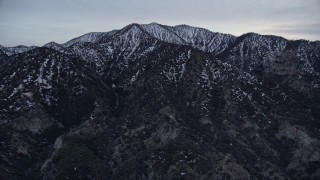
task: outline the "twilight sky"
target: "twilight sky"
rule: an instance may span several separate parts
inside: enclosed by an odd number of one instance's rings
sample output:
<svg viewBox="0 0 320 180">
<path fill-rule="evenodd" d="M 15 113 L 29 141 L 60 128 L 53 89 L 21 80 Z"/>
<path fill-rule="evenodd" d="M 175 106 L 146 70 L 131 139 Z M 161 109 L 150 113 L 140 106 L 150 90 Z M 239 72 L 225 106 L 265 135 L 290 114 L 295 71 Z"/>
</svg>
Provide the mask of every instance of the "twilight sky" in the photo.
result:
<svg viewBox="0 0 320 180">
<path fill-rule="evenodd" d="M 171 25 L 186 24 L 206 28 L 215 32 L 229 33 L 235 35 L 239 35 L 249 32 L 256 32 L 262 34 L 270 34 L 279 35 L 289 39 L 297 39 L 320 40 L 320 0 L 0 0 L 0 45 L 9 46 L 15 46 L 20 44 L 41 46 L 50 41 L 62 43 L 88 32 L 105 32 L 115 29 L 119 29 L 133 22 L 140 23 L 147 23 L 156 22 L 162 24 Z"/>
</svg>

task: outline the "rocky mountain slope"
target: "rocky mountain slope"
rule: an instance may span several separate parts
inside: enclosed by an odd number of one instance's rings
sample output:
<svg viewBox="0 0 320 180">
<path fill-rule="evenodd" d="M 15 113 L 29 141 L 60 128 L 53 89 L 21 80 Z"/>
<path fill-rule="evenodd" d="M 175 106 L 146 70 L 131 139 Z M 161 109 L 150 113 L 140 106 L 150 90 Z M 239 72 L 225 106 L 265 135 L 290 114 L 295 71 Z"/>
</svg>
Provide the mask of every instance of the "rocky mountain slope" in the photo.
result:
<svg viewBox="0 0 320 180">
<path fill-rule="evenodd" d="M 0 144 L 0 179 L 320 179 L 320 173 L 320 78 L 320 41 L 312 42 L 302 40 L 294 41 L 275 36 L 268 36 L 250 33 L 237 37 L 231 35 L 211 32 L 205 29 L 182 25 L 172 27 L 154 23 L 142 25 L 138 24 L 130 24 L 122 29 L 103 33 L 89 33 L 62 44 L 51 42 L 41 47 L 32 48 L 23 52 L 15 51 L 11 55 L 3 46 L 0 50 Z"/>
</svg>

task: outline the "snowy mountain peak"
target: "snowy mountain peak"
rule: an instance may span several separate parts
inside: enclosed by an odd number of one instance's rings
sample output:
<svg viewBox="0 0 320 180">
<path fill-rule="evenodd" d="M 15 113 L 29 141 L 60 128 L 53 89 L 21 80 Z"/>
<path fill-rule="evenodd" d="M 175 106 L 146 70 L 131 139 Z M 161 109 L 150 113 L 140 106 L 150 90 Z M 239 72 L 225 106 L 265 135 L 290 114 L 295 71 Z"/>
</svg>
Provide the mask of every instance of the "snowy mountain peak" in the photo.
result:
<svg viewBox="0 0 320 180">
<path fill-rule="evenodd" d="M 142 24 L 141 27 L 147 32 L 156 38 L 162 41 L 168 42 L 170 43 L 183 44 L 187 44 L 185 41 L 174 32 L 169 29 L 170 27 L 162 25 L 155 23 L 152 23 L 148 24 Z"/>
<path fill-rule="evenodd" d="M 271 52 L 278 52 L 284 50 L 285 47 L 287 46 L 288 40 L 278 36 L 268 35 L 262 35 L 255 33 L 247 33 L 243 35 L 242 35 L 236 39 L 235 44 L 234 42 L 233 46 L 241 46 L 240 50 L 241 49 L 243 49 L 243 47 L 250 47 L 254 52 L 255 50 L 252 49 L 261 49 L 259 50 L 260 52 L 262 49 L 266 49 Z"/>
<path fill-rule="evenodd" d="M 62 50 L 64 47 L 60 44 L 57 43 L 53 41 L 50 42 L 42 46 L 45 47 L 57 50 L 58 51 Z"/>
<path fill-rule="evenodd" d="M 224 50 L 234 41 L 236 37 L 228 34 L 215 33 L 208 30 L 202 28 L 198 28 L 186 25 L 170 26 L 162 25 L 154 22 L 147 24 L 140 24 L 134 23 L 127 26 L 118 32 L 120 33 L 127 32 L 130 28 L 133 33 L 137 32 L 141 33 L 145 36 L 150 36 L 159 40 L 165 42 L 183 45 L 190 45 L 195 48 L 215 54 L 221 53 Z"/>
</svg>

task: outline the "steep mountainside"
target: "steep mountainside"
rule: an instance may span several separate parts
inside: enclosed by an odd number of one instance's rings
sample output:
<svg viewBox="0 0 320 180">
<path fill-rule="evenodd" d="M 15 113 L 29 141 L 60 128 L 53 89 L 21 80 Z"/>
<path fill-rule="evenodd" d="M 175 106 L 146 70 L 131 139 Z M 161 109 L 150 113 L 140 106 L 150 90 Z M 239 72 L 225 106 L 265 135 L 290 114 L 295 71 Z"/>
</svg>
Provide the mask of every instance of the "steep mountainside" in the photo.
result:
<svg viewBox="0 0 320 180">
<path fill-rule="evenodd" d="M 82 42 L 88 42 L 92 43 L 96 42 L 101 38 L 107 37 L 112 35 L 118 31 L 116 30 L 108 32 L 94 32 L 85 34 L 79 37 L 73 39 L 61 45 L 64 47 L 69 47 L 77 43 Z"/>
<path fill-rule="evenodd" d="M 2 61 L 2 59 L 4 59 L 8 57 L 8 55 L 0 49 L 0 64 Z"/>
<path fill-rule="evenodd" d="M 186 25 L 180 25 L 172 28 L 171 28 L 173 32 L 174 32 L 179 36 L 184 39 L 187 43 L 193 47 L 203 51 L 208 52 L 215 54 L 219 54 L 222 52 L 230 45 L 234 42 L 236 37 L 228 34 L 214 33 L 202 28 L 196 28 Z"/>
<path fill-rule="evenodd" d="M 268 36 L 250 33 L 237 37 L 210 31 L 185 25 L 169 26 L 152 23 L 143 25 L 139 24 L 130 24 L 122 29 L 104 33 L 89 33 L 62 44 L 51 42 L 42 47 L 19 53 L 0 55 L 0 133 L 1 137 L 0 152 L 0 179 L 284 179 L 320 179 L 320 153 L 320 42 L 292 41 L 276 36 Z"/>
<path fill-rule="evenodd" d="M 60 51 L 64 49 L 64 46 L 55 42 L 51 41 L 53 42 L 46 43 L 48 44 L 43 45 L 43 47 L 50 48 L 55 50 Z"/>
</svg>

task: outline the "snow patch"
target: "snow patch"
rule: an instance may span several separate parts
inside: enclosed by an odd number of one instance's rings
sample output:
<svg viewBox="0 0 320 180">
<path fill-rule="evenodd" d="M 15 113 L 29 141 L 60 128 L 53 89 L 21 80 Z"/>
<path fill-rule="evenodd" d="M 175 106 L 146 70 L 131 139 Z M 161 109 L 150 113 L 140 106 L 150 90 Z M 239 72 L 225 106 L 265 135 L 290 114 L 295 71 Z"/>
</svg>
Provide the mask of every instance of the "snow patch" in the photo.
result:
<svg viewBox="0 0 320 180">
<path fill-rule="evenodd" d="M 191 56 L 191 50 L 189 50 L 188 53 L 187 57 L 188 57 L 189 60 Z"/>
<path fill-rule="evenodd" d="M 12 93 L 8 98 L 10 98 L 14 95 L 16 94 L 24 87 L 23 84 L 20 84 L 18 87 L 14 88 L 13 92 Z"/>
<path fill-rule="evenodd" d="M 182 67 L 180 72 L 180 76 L 179 79 L 181 79 L 182 78 L 185 71 L 185 67 L 186 63 L 184 63 L 180 66 Z"/>
<path fill-rule="evenodd" d="M 130 81 L 132 83 L 137 80 L 138 76 L 140 72 L 140 70 L 138 70 L 135 75 L 133 75 Z"/>
</svg>

